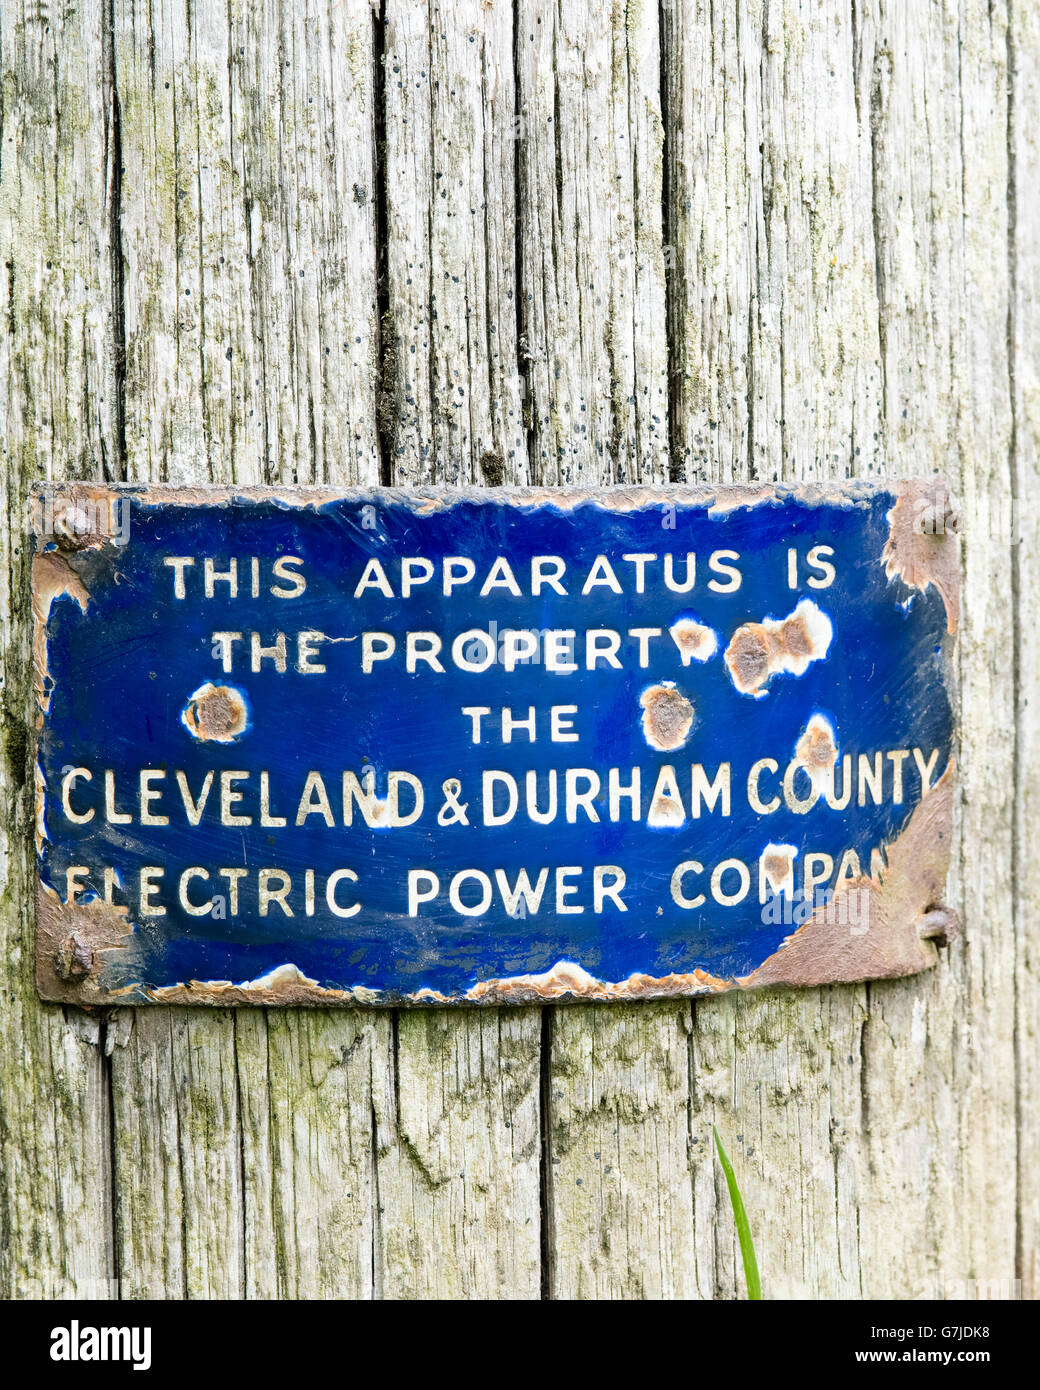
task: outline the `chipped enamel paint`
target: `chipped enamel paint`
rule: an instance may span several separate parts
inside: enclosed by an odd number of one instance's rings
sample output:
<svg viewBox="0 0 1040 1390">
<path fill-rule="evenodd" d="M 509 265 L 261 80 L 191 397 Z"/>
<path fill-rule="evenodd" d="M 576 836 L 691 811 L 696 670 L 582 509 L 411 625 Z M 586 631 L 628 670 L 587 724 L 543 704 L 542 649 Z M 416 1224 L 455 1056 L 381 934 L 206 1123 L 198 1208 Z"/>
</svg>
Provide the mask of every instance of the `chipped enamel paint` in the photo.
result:
<svg viewBox="0 0 1040 1390">
<path fill-rule="evenodd" d="M 654 749 L 662 752 L 677 751 L 686 743 L 694 721 L 694 707 L 689 698 L 669 680 L 649 687 L 641 694 L 639 703 L 643 712 L 640 721 L 647 744 Z"/>
<path fill-rule="evenodd" d="M 248 719 L 246 703 L 242 693 L 233 687 L 206 682 L 191 695 L 181 715 L 182 722 L 192 735 L 199 740 L 227 743 L 234 742 L 246 731 Z"/>
<path fill-rule="evenodd" d="M 713 657 L 718 649 L 718 636 L 710 627 L 692 618 L 684 617 L 673 623 L 669 630 L 670 634 L 678 649 L 684 666 L 688 666 L 692 660 L 701 664 Z"/>
<path fill-rule="evenodd" d="M 736 690 L 763 699 L 774 676 L 785 674 L 802 676 L 811 662 L 822 660 L 826 657 L 833 634 L 833 626 L 829 615 L 810 598 L 800 600 L 792 613 L 782 620 L 766 617 L 763 621 L 744 623 L 734 634 L 725 653 L 725 660 Z"/>
<path fill-rule="evenodd" d="M 823 714 L 813 713 L 795 747 L 795 758 L 804 769 L 818 794 L 834 793 L 834 768 L 839 752 L 835 731 L 831 723 Z"/>
<path fill-rule="evenodd" d="M 37 980 L 44 997 L 82 1003 L 345 1005 L 644 998 L 909 973 L 927 967 L 954 928 L 941 901 L 950 834 L 955 716 L 949 676 L 957 609 L 958 548 L 932 484 L 761 489 L 488 490 L 484 492 L 52 488 L 54 529 L 35 538 L 33 607 L 37 742 Z M 777 909 L 809 884 L 825 901 L 796 923 Z M 118 534 L 90 535 L 91 513 L 119 516 Z"/>
<path fill-rule="evenodd" d="M 794 868 L 799 847 L 792 845 L 767 844 L 760 855 L 761 875 L 771 893 L 792 895 L 795 890 Z"/>
</svg>

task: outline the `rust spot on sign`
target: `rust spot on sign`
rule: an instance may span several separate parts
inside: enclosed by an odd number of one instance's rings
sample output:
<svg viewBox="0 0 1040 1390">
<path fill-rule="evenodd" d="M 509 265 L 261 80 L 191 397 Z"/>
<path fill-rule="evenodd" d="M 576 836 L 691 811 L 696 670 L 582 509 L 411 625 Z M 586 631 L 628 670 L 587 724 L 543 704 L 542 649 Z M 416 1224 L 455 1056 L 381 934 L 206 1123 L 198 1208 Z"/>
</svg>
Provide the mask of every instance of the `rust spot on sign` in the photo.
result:
<svg viewBox="0 0 1040 1390">
<path fill-rule="evenodd" d="M 654 797 L 647 818 L 648 825 L 655 828 L 676 828 L 684 824 L 685 814 L 681 803 L 666 787 Z"/>
<path fill-rule="evenodd" d="M 810 663 L 826 656 L 834 632 L 830 619 L 811 599 L 803 599 L 786 619 L 747 623 L 736 629 L 725 654 L 725 660 L 734 684 L 740 692 L 759 698 L 766 694 L 766 686 L 774 675 L 784 673 L 799 675 L 804 673 Z"/>
<path fill-rule="evenodd" d="M 684 666 L 688 666 L 692 659 L 702 663 L 708 660 L 715 654 L 718 644 L 718 639 L 713 629 L 692 619 L 680 618 L 668 629 L 678 649 Z"/>
<path fill-rule="evenodd" d="M 244 732 L 247 722 L 247 713 L 245 703 L 240 693 L 232 687 L 207 682 L 194 692 L 182 714 L 182 720 L 191 733 L 199 740 L 226 743 L 232 742 Z"/>
<path fill-rule="evenodd" d="M 738 981 L 743 988 L 780 984 L 793 986 L 913 975 L 936 962 L 936 941 L 945 934 L 949 919 L 944 908 L 942 927 L 933 937 L 921 934 L 920 924 L 941 896 L 946 876 L 955 764 L 952 757 L 946 771 L 916 807 L 898 838 L 887 847 L 887 868 L 875 877 L 857 877 L 838 886 L 833 901 L 821 907 L 758 968 Z"/>
<path fill-rule="evenodd" d="M 659 751 L 671 751 L 681 748 L 686 741 L 693 723 L 694 711 L 691 702 L 675 687 L 674 683 L 666 681 L 648 688 L 641 695 L 640 704 L 644 712 L 641 719 L 644 735 L 649 746 Z"/>
<path fill-rule="evenodd" d="M 93 963 L 93 951 L 89 944 L 74 932 L 60 944 L 55 953 L 55 970 L 63 980 L 82 978 L 90 973 Z"/>
<path fill-rule="evenodd" d="M 813 714 L 795 748 L 795 759 L 805 770 L 817 794 L 833 791 L 834 771 L 838 750 L 835 732 L 830 722 L 822 714 Z"/>
<path fill-rule="evenodd" d="M 794 891 L 794 861 L 797 854 L 797 847 L 790 845 L 768 844 L 761 854 L 761 864 L 763 873 L 769 886 L 775 894 L 786 893 L 790 896 Z"/>
<path fill-rule="evenodd" d="M 84 613 L 88 610 L 89 596 L 79 575 L 66 556 L 54 551 L 47 551 L 34 555 L 32 582 L 34 692 L 40 716 L 38 724 L 42 723 L 42 715 L 47 712 L 50 702 L 50 677 L 47 654 L 47 625 L 52 605 L 57 598 L 66 595 L 74 599 Z"/>
<path fill-rule="evenodd" d="M 133 951 L 133 929 L 126 907 L 107 904 L 99 897 L 82 902 L 63 902 L 54 890 L 38 882 L 36 895 L 37 981 L 40 991 L 47 998 L 82 1003 L 111 1002 L 111 995 L 97 981 L 106 956 L 113 952 Z"/>
<path fill-rule="evenodd" d="M 810 774 L 833 768 L 837 755 L 837 747 L 833 729 L 827 720 L 821 715 L 814 715 L 810 720 L 802 736 L 796 746 L 796 757 Z"/>
<path fill-rule="evenodd" d="M 942 597 L 946 610 L 948 632 L 955 633 L 959 620 L 959 555 L 957 541 L 959 512 L 955 501 L 942 479 L 933 479 L 926 483 L 913 481 L 902 484 L 898 498 L 890 514 L 890 534 L 881 555 L 887 578 L 899 577 L 906 584 L 923 592 L 933 583 Z"/>
<path fill-rule="evenodd" d="M 278 1006 L 325 1006 L 333 1004 L 377 1002 L 378 994 L 362 987 L 342 989 L 324 987 L 291 964 L 285 964 L 271 971 L 265 976 L 238 984 L 225 980 L 203 982 L 194 980 L 150 990 L 149 997 L 155 1003 L 224 1007 L 254 1005 Z"/>
<path fill-rule="evenodd" d="M 541 975 L 530 974 L 481 982 L 468 992 L 467 999 L 484 1003 L 531 1003 L 568 998 L 596 1001 L 648 998 L 662 998 L 712 992 L 726 988 L 726 983 L 700 970 L 685 974 L 671 974 L 659 978 L 637 973 L 620 982 L 607 982 L 596 978 L 573 962 L 561 961 Z"/>
</svg>

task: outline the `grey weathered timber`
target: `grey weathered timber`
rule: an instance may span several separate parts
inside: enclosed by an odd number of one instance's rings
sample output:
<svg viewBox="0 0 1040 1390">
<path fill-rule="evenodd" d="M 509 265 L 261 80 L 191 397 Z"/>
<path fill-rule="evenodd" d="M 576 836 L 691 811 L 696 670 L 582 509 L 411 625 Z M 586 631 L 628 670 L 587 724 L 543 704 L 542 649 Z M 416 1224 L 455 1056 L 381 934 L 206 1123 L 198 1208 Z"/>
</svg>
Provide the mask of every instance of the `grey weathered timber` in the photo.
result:
<svg viewBox="0 0 1040 1390">
<path fill-rule="evenodd" d="M 1040 368 L 1034 347 L 1040 328 L 1040 257 L 1036 253 L 1035 213 L 1017 189 L 1040 187 L 1040 129 L 1034 117 L 1040 105 L 1040 9 L 1025 0 L 1015 0 L 1011 10 L 1008 53 L 1012 95 L 1009 103 L 1010 217 L 1009 254 L 1009 333 L 1012 423 L 1011 488 L 1020 505 L 1020 541 L 1013 554 L 1012 581 L 1019 613 L 1028 612 L 1028 600 L 1040 593 L 1040 516 L 1021 505 L 1035 490 L 1040 461 Z M 1016 1216 L 1016 1258 L 1024 1291 L 1035 1298 L 1040 1290 L 1040 1170 L 1034 1159 L 1040 1148 L 1040 1110 L 1035 1099 L 1040 1089 L 1040 956 L 1036 929 L 1040 916 L 1040 862 L 1033 848 L 1040 809 L 1040 730 L 1036 710 L 1036 693 L 1040 685 L 1040 651 L 1029 618 L 1016 623 L 1014 668 L 1016 784 L 1012 872 L 1017 888 L 1014 916 L 1016 990 L 1014 1017 L 1018 1194 Z"/>
<path fill-rule="evenodd" d="M 125 429 L 128 477 L 164 481 L 373 481 L 378 475 L 374 390 L 377 342 L 375 263 L 375 34 L 370 8 L 363 3 L 217 6 L 194 0 L 187 6 L 115 3 L 113 45 L 122 160 L 117 212 L 123 261 L 121 291 L 126 360 Z"/>
<path fill-rule="evenodd" d="M 383 41 L 386 219 L 386 313 L 381 326 L 384 348 L 381 414 L 394 481 L 458 484 L 528 480 L 527 447 L 517 331 L 518 269 L 514 254 L 516 215 L 516 89 L 512 53 L 512 10 L 474 0 L 418 5 L 411 0 L 387 0 Z"/>
<path fill-rule="evenodd" d="M 113 476 L 119 465 L 116 443 L 117 400 L 111 274 L 112 111 L 101 17 L 84 6 L 44 24 L 35 5 L 4 8 L 0 25 L 2 100 L 0 220 L 6 315 L 0 342 L 5 382 L 2 417 L 3 481 L 0 648 L 4 715 L 3 816 L 0 820 L 0 951 L 3 1010 L 0 1044 L 0 1277 L 5 1294 L 107 1296 L 113 1276 L 113 1201 L 105 1019 L 41 1008 L 33 993 L 28 903 L 32 872 L 32 778 L 29 754 L 28 644 L 26 487 L 35 478 L 61 473 L 77 476 Z"/>
<path fill-rule="evenodd" d="M 526 377 L 532 478 L 545 484 L 667 480 L 667 358 L 662 200 L 663 132 L 661 123 L 658 13 L 656 5 L 604 5 L 592 0 L 557 6 L 519 0 L 514 37 L 518 88 L 519 273 L 521 286 L 520 347 Z"/>
<path fill-rule="evenodd" d="M 716 1123 L 738 1168 L 768 1296 L 1038 1295 L 1040 976 L 1040 659 L 1031 605 L 1040 589 L 1036 492 L 1040 476 L 1040 19 L 1032 0 L 664 1 L 659 5 L 308 0 L 47 4 L 0 2 L 0 273 L 3 277 L 0 616 L 4 749 L 0 826 L 0 1296 L 735 1297 L 744 1290 L 726 1191 L 710 1145 Z M 966 928 L 934 971 L 905 981 L 659 1003 L 410 1014 L 269 1010 L 86 1013 L 39 1003 L 33 988 L 27 488 L 41 478 L 259 482 L 422 483 L 805 480 L 938 471 L 955 480 L 962 499 L 961 782 L 950 898 Z"/>
</svg>

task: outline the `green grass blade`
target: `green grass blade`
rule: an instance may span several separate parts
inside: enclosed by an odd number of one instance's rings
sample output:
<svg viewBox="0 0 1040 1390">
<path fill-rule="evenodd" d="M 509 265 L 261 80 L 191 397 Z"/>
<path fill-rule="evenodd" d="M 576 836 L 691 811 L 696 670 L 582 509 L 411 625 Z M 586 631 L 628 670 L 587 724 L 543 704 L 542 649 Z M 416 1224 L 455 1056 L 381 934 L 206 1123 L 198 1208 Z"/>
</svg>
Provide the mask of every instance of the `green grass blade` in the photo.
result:
<svg viewBox="0 0 1040 1390">
<path fill-rule="evenodd" d="M 742 1198 L 731 1163 L 725 1150 L 717 1129 L 713 1127 L 716 1146 L 729 1191 L 743 1263 L 749 1300 L 761 1300 L 761 1282 L 751 1232 Z"/>
</svg>

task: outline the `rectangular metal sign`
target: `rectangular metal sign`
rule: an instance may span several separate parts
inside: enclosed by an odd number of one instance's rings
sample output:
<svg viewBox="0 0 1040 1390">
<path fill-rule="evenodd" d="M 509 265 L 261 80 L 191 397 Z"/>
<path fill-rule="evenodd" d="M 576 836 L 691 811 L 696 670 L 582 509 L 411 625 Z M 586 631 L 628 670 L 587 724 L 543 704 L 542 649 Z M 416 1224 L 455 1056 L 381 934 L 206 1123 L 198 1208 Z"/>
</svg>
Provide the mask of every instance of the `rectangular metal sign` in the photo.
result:
<svg viewBox="0 0 1040 1390">
<path fill-rule="evenodd" d="M 943 908 L 954 776 L 951 659 L 958 612 L 958 548 L 945 486 L 929 482 L 787 488 L 436 491 L 48 486 L 35 499 L 33 578 L 37 807 L 37 981 L 44 998 L 78 1003 L 337 1004 L 623 999 L 906 975 L 931 965 L 953 919 Z"/>
</svg>

